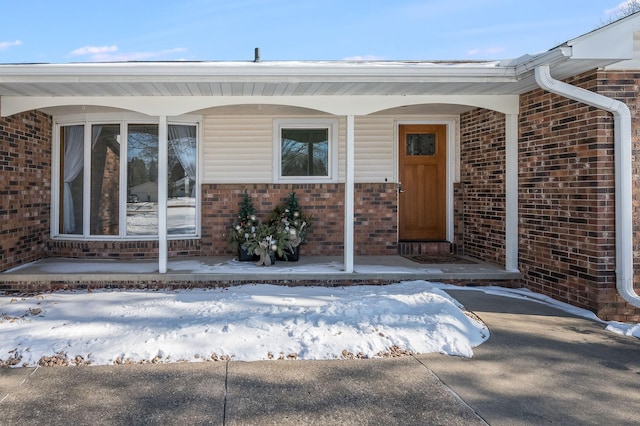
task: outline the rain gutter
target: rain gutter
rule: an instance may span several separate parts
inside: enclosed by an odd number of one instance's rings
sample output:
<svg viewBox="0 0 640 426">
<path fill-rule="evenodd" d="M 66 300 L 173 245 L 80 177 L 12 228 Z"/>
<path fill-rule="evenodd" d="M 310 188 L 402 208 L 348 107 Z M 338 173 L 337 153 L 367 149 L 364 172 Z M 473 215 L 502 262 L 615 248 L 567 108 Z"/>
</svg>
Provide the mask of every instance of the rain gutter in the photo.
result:
<svg viewBox="0 0 640 426">
<path fill-rule="evenodd" d="M 624 300 L 635 307 L 640 308 L 640 295 L 634 291 L 633 283 L 633 230 L 632 207 L 633 196 L 632 191 L 632 164 L 631 115 L 628 107 L 623 102 L 556 80 L 550 75 L 550 65 L 540 65 L 535 68 L 535 78 L 538 85 L 543 89 L 550 92 L 612 113 L 614 117 L 615 187 L 615 221 L 616 243 L 616 289 Z"/>
</svg>

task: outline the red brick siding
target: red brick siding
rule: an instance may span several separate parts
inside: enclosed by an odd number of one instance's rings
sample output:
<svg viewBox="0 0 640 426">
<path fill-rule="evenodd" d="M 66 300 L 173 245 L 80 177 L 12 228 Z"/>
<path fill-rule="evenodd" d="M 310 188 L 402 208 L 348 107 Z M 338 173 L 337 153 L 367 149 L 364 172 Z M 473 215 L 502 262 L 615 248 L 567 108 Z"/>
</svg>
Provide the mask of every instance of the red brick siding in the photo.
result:
<svg viewBox="0 0 640 426">
<path fill-rule="evenodd" d="M 138 259 L 156 259 L 158 256 L 158 242 L 150 240 L 132 241 L 75 241 L 53 240 L 48 243 L 49 257 L 59 257 L 82 258 L 88 259 L 93 258 L 106 258 L 127 260 Z M 186 239 L 184 240 L 169 240 L 168 245 L 168 257 L 174 257 L 199 256 L 203 255 L 201 239 Z"/>
<path fill-rule="evenodd" d="M 290 192 L 294 191 L 298 197 L 300 208 L 313 217 L 313 227 L 302 250 L 302 254 L 319 255 L 342 255 L 344 234 L 344 184 L 234 184 L 212 184 L 203 186 L 202 230 L 203 238 L 203 250 L 209 255 L 232 255 L 227 244 L 228 231 L 238 212 L 238 206 L 245 190 L 250 194 L 259 217 L 266 221 L 276 206 L 284 202 Z M 394 184 L 356 184 L 355 199 L 355 241 L 357 254 L 397 254 L 397 192 Z"/>
<path fill-rule="evenodd" d="M 454 210 L 453 214 L 454 226 L 454 240 L 452 243 L 451 252 L 458 254 L 464 254 L 464 244 L 463 246 L 465 225 L 464 220 L 464 197 L 463 184 L 459 182 L 454 184 L 453 190 Z"/>
<path fill-rule="evenodd" d="M 637 310 L 630 310 L 615 293 L 615 197 L 612 116 L 605 112 L 537 89 L 521 96 L 520 109 L 519 164 L 520 254 L 519 263 L 526 287 L 565 302 L 594 311 L 603 319 L 638 320 L 640 316 Z M 569 79 L 568 83 L 591 90 L 596 90 L 598 74 L 594 71 Z"/>
<path fill-rule="evenodd" d="M 505 254 L 505 226 L 505 115 L 494 111 L 478 109 L 460 115 L 460 152 L 461 181 L 455 190 L 455 208 L 457 213 L 455 233 L 457 252 L 497 264 L 504 264 Z"/>
<path fill-rule="evenodd" d="M 134 259 L 158 258 L 158 241 L 75 241 L 53 240 L 49 244 L 49 253 L 50 257 L 91 258 Z"/>
<path fill-rule="evenodd" d="M 50 116 L 37 112 L 29 112 L 6 117 L 0 117 L 0 272 L 22 264 L 37 260 L 46 256 L 46 244 L 50 234 L 51 166 L 51 152 L 52 124 Z"/>
<path fill-rule="evenodd" d="M 604 72 L 597 72 L 597 81 L 598 93 L 622 101 L 629 107 L 632 118 L 632 158 L 633 194 L 633 222 L 634 282 L 636 293 L 640 293 L 640 72 L 632 71 Z M 600 291 L 598 299 L 599 313 L 604 316 L 623 321 L 640 321 L 640 309 L 634 309 L 622 300 L 613 286 L 609 285 L 605 291 Z M 608 137 L 612 138 L 610 125 L 604 132 Z"/>
<path fill-rule="evenodd" d="M 397 184 L 386 184 L 369 183 L 369 184 L 355 184 L 355 219 L 354 226 L 356 255 L 398 255 L 398 219 L 397 215 L 398 197 Z"/>
</svg>

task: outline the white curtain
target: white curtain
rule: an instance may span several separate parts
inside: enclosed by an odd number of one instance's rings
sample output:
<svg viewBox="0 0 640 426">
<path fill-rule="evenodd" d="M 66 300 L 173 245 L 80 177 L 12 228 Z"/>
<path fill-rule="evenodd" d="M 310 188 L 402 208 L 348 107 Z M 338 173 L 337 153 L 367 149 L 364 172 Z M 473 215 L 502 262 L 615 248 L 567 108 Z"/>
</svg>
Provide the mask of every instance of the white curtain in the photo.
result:
<svg viewBox="0 0 640 426">
<path fill-rule="evenodd" d="M 100 136 L 103 126 L 98 125 L 94 125 L 92 128 L 92 149 L 96 147 L 95 146 Z"/>
<path fill-rule="evenodd" d="M 64 233 L 75 233 L 76 229 L 74 206 L 71 185 L 73 181 L 83 169 L 84 161 L 84 152 L 83 148 L 84 134 L 84 126 L 68 126 L 64 128 L 64 144 L 65 148 L 64 157 L 64 206 L 63 229 Z"/>
<path fill-rule="evenodd" d="M 170 125 L 168 131 L 168 141 L 186 174 L 192 180 L 196 181 L 196 174 L 197 170 L 196 165 L 196 126 L 180 125 Z"/>
</svg>

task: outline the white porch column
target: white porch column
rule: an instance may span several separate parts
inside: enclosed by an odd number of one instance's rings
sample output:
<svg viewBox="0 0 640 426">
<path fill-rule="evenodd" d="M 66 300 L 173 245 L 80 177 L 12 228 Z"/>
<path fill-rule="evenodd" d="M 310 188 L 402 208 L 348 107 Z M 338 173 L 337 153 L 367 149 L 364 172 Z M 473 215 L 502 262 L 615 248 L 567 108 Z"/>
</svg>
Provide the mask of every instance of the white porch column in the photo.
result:
<svg viewBox="0 0 640 426">
<path fill-rule="evenodd" d="M 355 163 L 354 158 L 355 149 L 354 144 L 355 140 L 354 135 L 354 115 L 347 115 L 346 141 L 345 182 L 345 205 L 344 228 L 344 267 L 345 271 L 350 273 L 354 271 L 354 176 Z"/>
<path fill-rule="evenodd" d="M 505 163 L 505 189 L 506 193 L 505 243 L 505 270 L 511 272 L 518 272 L 518 181 L 518 114 L 506 114 L 505 123 L 505 154 L 506 158 Z"/>
<path fill-rule="evenodd" d="M 159 265 L 159 273 L 167 273 L 168 253 L 167 224 L 167 208 L 168 186 L 168 139 L 167 116 L 159 116 L 159 122 L 158 137 L 159 141 L 158 152 L 158 231 L 159 245 L 158 249 Z"/>
</svg>

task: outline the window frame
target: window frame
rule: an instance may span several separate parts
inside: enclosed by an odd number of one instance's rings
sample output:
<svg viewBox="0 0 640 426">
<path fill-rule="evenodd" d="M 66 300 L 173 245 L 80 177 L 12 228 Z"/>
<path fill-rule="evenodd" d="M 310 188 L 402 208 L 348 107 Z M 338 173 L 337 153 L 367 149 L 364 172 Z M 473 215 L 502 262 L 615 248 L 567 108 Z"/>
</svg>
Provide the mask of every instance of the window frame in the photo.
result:
<svg viewBox="0 0 640 426">
<path fill-rule="evenodd" d="M 129 115 L 115 114 L 99 114 L 93 117 L 88 114 L 81 118 L 71 117 L 54 119 L 53 135 L 54 139 L 53 148 L 52 181 L 51 238 L 57 240 L 94 241 L 155 241 L 159 239 L 160 229 L 157 234 L 141 235 L 127 235 L 127 147 L 127 142 L 129 125 L 160 125 L 159 119 L 155 120 L 133 114 Z M 90 185 L 86 185 L 90 179 L 91 169 L 90 147 L 92 130 L 94 125 L 119 125 L 121 142 L 120 146 L 119 219 L 119 233 L 115 235 L 91 235 L 89 222 L 90 214 Z M 65 234 L 60 231 L 60 207 L 63 195 L 61 189 L 61 132 L 64 127 L 73 125 L 84 126 L 84 140 L 85 154 L 83 171 L 85 182 L 83 190 L 83 229 L 81 234 Z M 198 116 L 184 116 L 167 120 L 167 135 L 169 125 L 195 126 L 196 138 L 196 156 L 195 211 L 195 232 L 188 234 L 168 234 L 167 239 L 173 240 L 201 239 L 201 217 L 202 151 L 202 119 Z"/>
<path fill-rule="evenodd" d="M 273 121 L 273 177 L 274 183 L 333 183 L 338 181 L 338 155 L 339 147 L 338 130 L 339 124 L 337 119 L 278 119 Z M 327 176 L 282 176 L 282 142 L 281 137 L 283 129 L 327 129 L 328 141 Z"/>
</svg>

